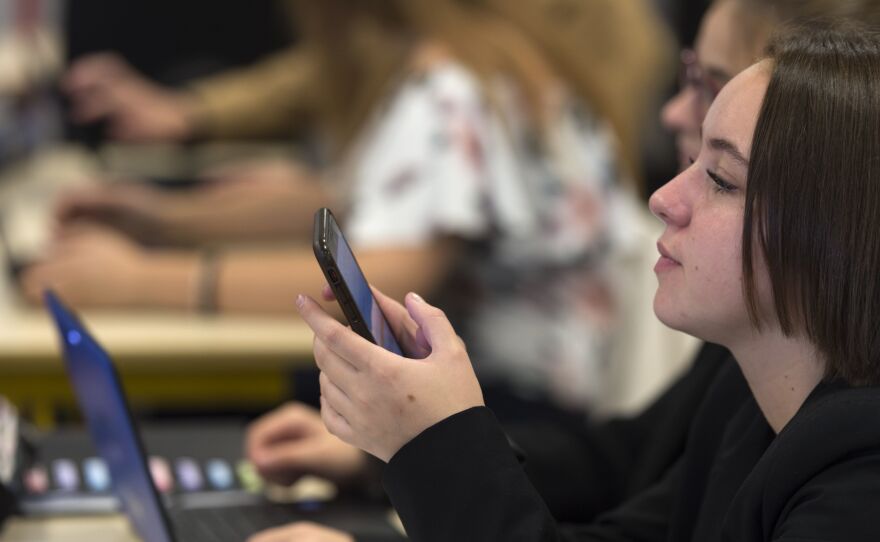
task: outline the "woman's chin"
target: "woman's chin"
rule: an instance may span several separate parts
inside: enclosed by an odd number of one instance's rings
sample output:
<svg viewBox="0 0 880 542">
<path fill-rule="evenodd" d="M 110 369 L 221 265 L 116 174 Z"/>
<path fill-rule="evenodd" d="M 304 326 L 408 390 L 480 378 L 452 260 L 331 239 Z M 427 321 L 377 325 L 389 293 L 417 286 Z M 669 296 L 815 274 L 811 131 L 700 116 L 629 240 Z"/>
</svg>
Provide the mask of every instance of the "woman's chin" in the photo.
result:
<svg viewBox="0 0 880 542">
<path fill-rule="evenodd" d="M 654 313 L 658 320 L 666 326 L 672 329 L 693 335 L 688 324 L 688 319 L 684 311 L 677 307 L 658 290 L 654 298 L 653 307 Z"/>
</svg>

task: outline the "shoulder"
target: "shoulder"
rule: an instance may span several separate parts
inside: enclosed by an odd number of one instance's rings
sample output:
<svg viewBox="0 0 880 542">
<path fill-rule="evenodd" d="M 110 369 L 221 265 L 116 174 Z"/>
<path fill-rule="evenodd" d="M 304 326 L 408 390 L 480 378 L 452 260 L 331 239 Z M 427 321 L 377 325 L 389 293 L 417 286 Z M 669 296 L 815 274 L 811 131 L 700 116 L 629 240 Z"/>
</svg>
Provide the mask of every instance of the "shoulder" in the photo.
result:
<svg viewBox="0 0 880 542">
<path fill-rule="evenodd" d="M 415 52 L 414 57 L 397 76 L 382 105 L 374 111 L 371 121 L 371 129 L 362 138 L 368 142 L 382 139 L 382 134 L 393 138 L 406 137 L 411 149 L 415 139 L 429 145 L 431 138 L 413 139 L 414 134 L 425 133 L 432 134 L 447 127 L 458 118 L 478 122 L 482 119 L 484 96 L 479 80 L 473 72 L 453 58 L 436 53 L 429 59 L 421 60 Z"/>
<path fill-rule="evenodd" d="M 482 82 L 476 72 L 456 57 L 447 45 L 434 41 L 425 41 L 414 47 L 406 64 L 400 86 L 410 95 L 415 94 L 420 95 L 442 105 L 459 105 L 480 106 L 484 102 L 485 92 Z"/>
<path fill-rule="evenodd" d="M 872 453 L 880 455 L 880 388 L 852 388 L 831 384 L 822 384 L 808 399 L 798 413 L 781 432 L 769 451 L 780 460 L 797 457 L 796 463 L 808 471 L 839 460 L 854 453 Z"/>
<path fill-rule="evenodd" d="M 792 421 L 783 429 L 767 452 L 763 488 L 763 510 L 777 512 L 767 517 L 774 517 L 774 538 L 795 540 L 808 538 L 812 540 L 880 540 L 880 523 L 875 522 L 880 500 L 880 388 L 848 388 L 823 384 L 808 400 Z M 833 530 L 825 532 L 833 524 Z"/>
</svg>

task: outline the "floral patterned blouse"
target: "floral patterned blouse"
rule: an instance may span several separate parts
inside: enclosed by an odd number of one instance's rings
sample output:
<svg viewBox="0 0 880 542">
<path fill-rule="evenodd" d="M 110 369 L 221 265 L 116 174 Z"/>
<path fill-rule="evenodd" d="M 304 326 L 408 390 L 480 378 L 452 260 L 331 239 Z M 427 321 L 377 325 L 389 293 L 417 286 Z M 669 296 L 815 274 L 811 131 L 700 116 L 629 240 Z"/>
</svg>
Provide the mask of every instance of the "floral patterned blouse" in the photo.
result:
<svg viewBox="0 0 880 542">
<path fill-rule="evenodd" d="M 374 119 L 357 146 L 347 172 L 352 200 L 345 230 L 355 247 L 418 245 L 435 238 L 453 236 L 466 241 L 467 251 L 439 296 L 431 301 L 444 308 L 466 344 L 481 381 L 503 382 L 523 394 L 553 401 L 568 407 L 588 409 L 602 387 L 615 307 L 606 271 L 618 169 L 610 131 L 579 102 L 560 92 L 543 127 L 539 129 L 526 115 L 513 86 L 499 81 L 493 100 L 489 100 L 476 76 L 461 65 L 450 60 L 403 82 Z"/>
</svg>

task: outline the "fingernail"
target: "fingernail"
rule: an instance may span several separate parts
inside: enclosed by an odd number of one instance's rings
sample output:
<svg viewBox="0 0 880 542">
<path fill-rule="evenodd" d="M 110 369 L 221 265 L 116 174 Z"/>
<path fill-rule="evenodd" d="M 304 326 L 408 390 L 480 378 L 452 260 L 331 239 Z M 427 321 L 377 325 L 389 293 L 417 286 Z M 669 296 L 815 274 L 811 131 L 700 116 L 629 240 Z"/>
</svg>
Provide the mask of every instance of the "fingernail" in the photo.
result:
<svg viewBox="0 0 880 542">
<path fill-rule="evenodd" d="M 410 292 L 410 296 L 416 301 L 420 302 L 421 303 L 425 303 L 425 300 L 418 294 L 414 292 Z"/>
<path fill-rule="evenodd" d="M 295 301 L 296 305 L 300 310 L 304 307 L 305 303 L 305 296 L 302 294 L 298 294 Z"/>
</svg>

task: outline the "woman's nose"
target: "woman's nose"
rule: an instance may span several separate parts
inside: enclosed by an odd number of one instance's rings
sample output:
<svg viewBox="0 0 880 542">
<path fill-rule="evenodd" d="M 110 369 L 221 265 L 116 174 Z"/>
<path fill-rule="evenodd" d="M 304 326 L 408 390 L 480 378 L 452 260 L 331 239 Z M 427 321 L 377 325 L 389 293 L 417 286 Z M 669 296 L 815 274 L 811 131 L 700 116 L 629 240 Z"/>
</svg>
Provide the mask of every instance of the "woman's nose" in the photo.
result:
<svg viewBox="0 0 880 542">
<path fill-rule="evenodd" d="M 690 217 L 690 207 L 684 189 L 687 176 L 692 169 L 689 168 L 668 182 L 653 193 L 649 200 L 649 207 L 652 213 L 668 225 L 682 227 L 688 224 Z"/>
</svg>

